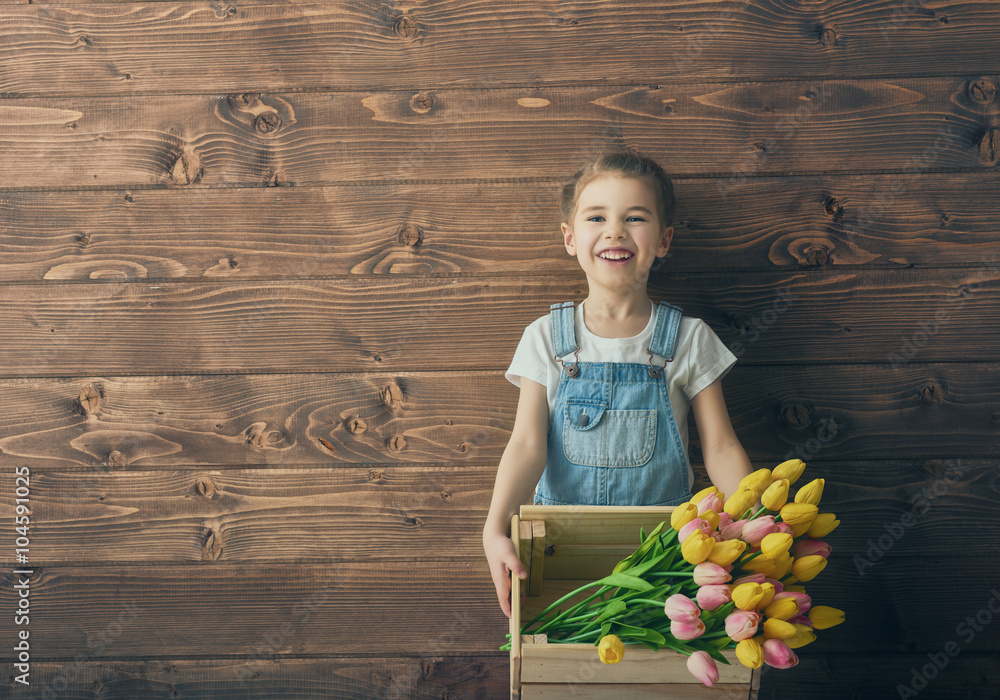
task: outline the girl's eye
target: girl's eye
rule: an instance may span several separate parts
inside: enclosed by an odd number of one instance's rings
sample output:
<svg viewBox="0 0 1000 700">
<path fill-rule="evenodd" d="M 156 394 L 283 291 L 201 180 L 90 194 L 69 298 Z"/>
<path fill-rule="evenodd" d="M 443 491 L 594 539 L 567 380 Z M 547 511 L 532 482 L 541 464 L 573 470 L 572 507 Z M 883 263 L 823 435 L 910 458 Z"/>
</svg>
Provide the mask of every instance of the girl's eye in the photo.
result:
<svg viewBox="0 0 1000 700">
<path fill-rule="evenodd" d="M 604 220 L 605 219 L 601 216 L 597 215 L 594 215 L 589 217 L 585 220 L 592 222 L 599 222 Z"/>
<path fill-rule="evenodd" d="M 642 217 L 640 216 L 630 216 L 632 217 L 628 217 L 627 221 L 633 222 L 642 222 L 646 220 Z"/>
</svg>

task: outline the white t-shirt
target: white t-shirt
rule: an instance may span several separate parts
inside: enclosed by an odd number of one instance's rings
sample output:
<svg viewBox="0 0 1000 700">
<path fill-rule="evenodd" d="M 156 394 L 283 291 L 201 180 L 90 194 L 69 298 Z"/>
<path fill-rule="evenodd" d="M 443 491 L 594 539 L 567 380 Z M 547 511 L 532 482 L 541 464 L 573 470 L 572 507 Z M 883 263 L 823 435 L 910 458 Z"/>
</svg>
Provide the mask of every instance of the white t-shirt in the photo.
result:
<svg viewBox="0 0 1000 700">
<path fill-rule="evenodd" d="M 718 378 L 725 376 L 738 359 L 702 319 L 682 317 L 673 361 L 666 365 L 665 373 L 671 405 L 686 452 L 688 447 L 687 416 L 692 398 Z M 519 388 L 521 376 L 546 386 L 549 411 L 552 415 L 561 374 L 561 365 L 555 361 L 551 335 L 551 316 L 547 314 L 533 322 L 525 329 L 505 377 Z M 648 348 L 655 322 L 655 313 L 651 317 L 644 330 L 635 336 L 626 338 L 605 338 L 594 335 L 585 327 L 582 301 L 575 309 L 576 332 L 580 362 L 615 362 L 649 364 Z M 656 355 L 653 360 L 659 368 L 665 358 Z M 563 360 L 571 364 L 576 359 L 570 355 Z"/>
</svg>

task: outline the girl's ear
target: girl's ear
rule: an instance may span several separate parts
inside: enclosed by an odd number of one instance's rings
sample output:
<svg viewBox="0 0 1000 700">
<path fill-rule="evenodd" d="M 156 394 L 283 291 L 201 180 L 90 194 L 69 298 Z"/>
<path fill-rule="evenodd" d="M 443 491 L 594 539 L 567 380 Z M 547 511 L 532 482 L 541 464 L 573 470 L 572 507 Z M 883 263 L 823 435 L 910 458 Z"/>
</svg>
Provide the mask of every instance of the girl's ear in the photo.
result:
<svg viewBox="0 0 1000 700">
<path fill-rule="evenodd" d="M 671 243 L 674 231 L 673 226 L 667 226 L 664 230 L 656 252 L 656 257 L 663 257 L 667 252 Z"/>
<path fill-rule="evenodd" d="M 565 248 L 571 256 L 575 256 L 575 241 L 572 229 L 567 223 L 563 222 L 561 225 L 561 231 L 563 236 Z"/>
</svg>

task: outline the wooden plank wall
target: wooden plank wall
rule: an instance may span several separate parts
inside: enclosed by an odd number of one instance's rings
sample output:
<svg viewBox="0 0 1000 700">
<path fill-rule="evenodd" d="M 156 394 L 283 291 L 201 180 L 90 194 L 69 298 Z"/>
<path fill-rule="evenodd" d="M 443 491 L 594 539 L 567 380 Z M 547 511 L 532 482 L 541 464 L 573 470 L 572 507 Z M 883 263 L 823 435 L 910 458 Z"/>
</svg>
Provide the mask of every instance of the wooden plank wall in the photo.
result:
<svg viewBox="0 0 1000 700">
<path fill-rule="evenodd" d="M 758 467 L 800 453 L 827 482 L 826 504 L 843 518 L 830 567 L 812 587 L 818 600 L 848 610 L 848 623 L 823 633 L 793 670 L 763 674 L 762 698 L 998 697 L 998 508 L 1000 229 L 999 5 L 955 0 L 457 2 L 8 2 L 0 6 L 0 441 L 3 586 L 0 590 L 4 698 L 504 698 L 507 686 L 504 628 L 479 543 L 496 467 L 512 423 L 517 391 L 501 377 L 523 328 L 554 301 L 583 298 L 584 282 L 559 245 L 556 200 L 561 178 L 602 149 L 627 146 L 649 152 L 675 174 L 679 206 L 673 252 L 650 291 L 705 319 L 741 358 L 723 385 L 738 434 Z M 15 470 L 30 471 L 30 688 L 16 683 L 14 558 Z"/>
</svg>

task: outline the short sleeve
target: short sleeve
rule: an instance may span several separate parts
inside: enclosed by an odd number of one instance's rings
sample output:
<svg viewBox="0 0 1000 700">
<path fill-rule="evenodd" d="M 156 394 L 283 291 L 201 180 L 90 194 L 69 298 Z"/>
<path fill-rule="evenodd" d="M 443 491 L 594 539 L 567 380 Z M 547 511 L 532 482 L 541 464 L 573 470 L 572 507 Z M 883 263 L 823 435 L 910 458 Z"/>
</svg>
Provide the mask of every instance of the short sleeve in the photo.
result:
<svg viewBox="0 0 1000 700">
<path fill-rule="evenodd" d="M 520 387 L 522 376 L 544 386 L 548 386 L 548 375 L 549 353 L 547 348 L 551 343 L 549 336 L 551 326 L 548 315 L 536 320 L 526 328 L 516 349 L 510 365 L 505 374 L 505 378 L 516 386 Z"/>
<path fill-rule="evenodd" d="M 736 362 L 737 358 L 707 324 L 702 319 L 692 319 L 694 323 L 688 340 L 689 346 L 685 351 L 685 357 L 690 358 L 690 363 L 684 388 L 685 395 L 692 400 L 698 393 L 718 379 L 725 376 Z"/>
</svg>

